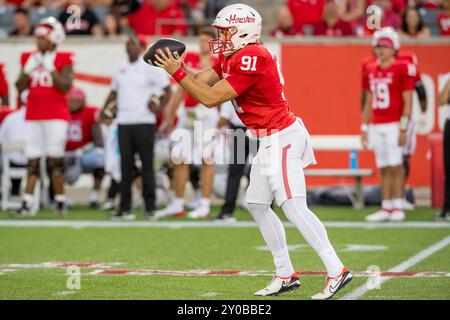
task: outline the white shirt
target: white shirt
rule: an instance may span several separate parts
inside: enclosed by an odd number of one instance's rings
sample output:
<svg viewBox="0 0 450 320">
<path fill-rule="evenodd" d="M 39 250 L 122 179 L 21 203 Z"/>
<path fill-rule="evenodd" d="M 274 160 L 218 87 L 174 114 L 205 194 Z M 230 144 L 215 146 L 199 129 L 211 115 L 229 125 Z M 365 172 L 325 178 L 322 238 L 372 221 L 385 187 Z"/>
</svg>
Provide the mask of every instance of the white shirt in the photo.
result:
<svg viewBox="0 0 450 320">
<path fill-rule="evenodd" d="M 112 80 L 111 89 L 117 92 L 117 120 L 119 124 L 153 124 L 157 121 L 154 113 L 150 112 L 148 108 L 149 101 L 152 95 L 157 94 L 161 94 L 166 87 L 170 84 L 168 76 L 164 70 L 160 68 L 151 66 L 147 64 L 139 56 L 138 60 L 132 63 L 128 60 L 124 60 L 117 66 Z"/>
<path fill-rule="evenodd" d="M 22 108 L 9 114 L 4 120 L 0 128 L 0 144 L 14 143 L 21 144 L 25 143 L 24 139 L 25 125 L 25 108 Z M 27 165 L 27 158 L 23 150 L 21 151 L 9 151 L 8 154 L 10 159 L 14 164 L 21 165 Z"/>
<path fill-rule="evenodd" d="M 235 109 L 230 101 L 226 101 L 228 102 L 223 103 L 220 108 L 220 117 L 227 119 L 232 125 L 241 127 L 245 127 L 245 126 L 237 115 Z"/>
</svg>

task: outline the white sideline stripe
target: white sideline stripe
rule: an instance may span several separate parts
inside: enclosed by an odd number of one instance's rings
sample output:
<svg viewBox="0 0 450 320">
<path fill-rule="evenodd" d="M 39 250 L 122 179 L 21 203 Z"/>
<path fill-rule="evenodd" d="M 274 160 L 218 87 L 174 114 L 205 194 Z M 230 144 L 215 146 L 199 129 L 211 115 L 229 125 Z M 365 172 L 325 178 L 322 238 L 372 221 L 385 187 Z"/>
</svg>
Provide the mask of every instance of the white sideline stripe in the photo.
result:
<svg viewBox="0 0 450 320">
<path fill-rule="evenodd" d="M 209 221 L 159 221 L 155 222 L 139 221 L 100 221 L 78 220 L 0 220 L 0 227 L 68 227 L 77 229 L 93 227 L 110 228 L 169 228 L 173 229 L 184 228 L 257 228 L 256 222 L 251 221 L 239 221 L 235 223 L 229 223 Z M 378 223 L 364 222 L 330 222 L 324 222 L 325 227 L 330 228 L 354 228 L 377 229 L 395 229 L 414 228 L 427 229 L 450 228 L 450 223 L 446 222 L 412 222 L 390 223 L 382 222 Z M 286 222 L 283 224 L 288 228 L 293 228 L 295 227 L 292 223 Z"/>
<path fill-rule="evenodd" d="M 440 241 L 425 249 L 414 256 L 391 268 L 388 272 L 403 272 L 412 267 L 418 263 L 426 259 L 433 254 L 450 244 L 450 236 L 448 236 Z M 364 284 L 341 298 L 340 300 L 355 300 L 360 298 L 370 290 L 367 286 L 367 284 Z M 380 281 L 380 285 L 393 277 L 388 276 L 386 277 L 381 277 Z"/>
</svg>

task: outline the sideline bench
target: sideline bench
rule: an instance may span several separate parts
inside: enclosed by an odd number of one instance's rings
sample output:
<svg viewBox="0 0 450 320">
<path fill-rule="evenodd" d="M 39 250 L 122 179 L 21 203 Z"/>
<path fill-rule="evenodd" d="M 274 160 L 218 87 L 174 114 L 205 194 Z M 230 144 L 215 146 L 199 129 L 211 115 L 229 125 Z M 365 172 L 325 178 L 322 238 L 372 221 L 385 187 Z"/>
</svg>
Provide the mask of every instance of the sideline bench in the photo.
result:
<svg viewBox="0 0 450 320">
<path fill-rule="evenodd" d="M 305 176 L 318 177 L 350 177 L 355 179 L 355 197 L 349 187 L 345 187 L 346 192 L 348 195 L 355 209 L 359 209 L 364 208 L 364 199 L 362 179 L 364 177 L 373 176 L 373 169 L 304 169 Z"/>
<path fill-rule="evenodd" d="M 354 196 L 351 189 L 347 187 L 345 189 L 355 209 L 360 209 L 364 207 L 364 199 L 362 179 L 364 177 L 371 177 L 375 172 L 371 169 L 363 169 L 355 168 L 357 169 L 343 168 L 327 168 L 325 169 L 305 169 L 305 176 L 318 177 L 341 177 L 354 178 L 355 182 L 355 192 L 356 196 Z M 362 148 L 359 135 L 312 135 L 311 140 L 314 151 L 360 151 Z"/>
</svg>

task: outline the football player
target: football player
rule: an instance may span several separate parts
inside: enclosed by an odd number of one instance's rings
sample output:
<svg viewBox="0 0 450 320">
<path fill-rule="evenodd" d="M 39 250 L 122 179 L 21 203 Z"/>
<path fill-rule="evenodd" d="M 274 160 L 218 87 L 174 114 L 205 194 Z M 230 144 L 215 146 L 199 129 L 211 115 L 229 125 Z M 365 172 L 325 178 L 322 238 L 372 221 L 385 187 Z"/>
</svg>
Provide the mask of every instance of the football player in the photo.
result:
<svg viewBox="0 0 450 320">
<path fill-rule="evenodd" d="M 418 60 L 415 54 L 410 52 L 399 52 L 397 48 L 395 56 L 396 59 L 408 62 L 414 64 L 416 67 L 416 76 L 414 77 L 415 85 L 415 91 L 417 94 L 421 113 L 425 113 L 427 109 L 427 97 L 426 90 L 422 81 L 421 74 L 418 67 Z M 406 184 L 410 169 L 410 158 L 414 154 L 416 146 L 415 120 L 414 108 L 413 108 L 407 131 L 407 141 L 404 147 L 403 154 L 404 180 L 406 191 Z M 375 54 L 365 59 L 362 64 L 362 78 L 364 79 L 367 71 L 367 67 L 378 59 Z M 367 91 L 362 87 L 362 107 L 366 103 Z M 405 210 L 413 209 L 413 204 L 409 203 L 405 197 L 404 206 Z M 397 33 L 393 30 L 389 31 L 393 33 Z"/>
<path fill-rule="evenodd" d="M 36 50 L 23 53 L 21 57 L 22 70 L 16 84 L 18 91 L 22 92 L 27 89 L 29 90 L 26 108 L 26 126 L 25 137 L 26 145 L 25 150 L 28 160 L 28 173 L 27 182 L 21 208 L 15 213 L 20 214 L 36 214 L 31 211 L 35 184 L 40 176 L 40 158 L 45 156 L 50 173 L 50 178 L 55 195 L 57 213 L 61 215 L 66 214 L 66 201 L 64 193 L 64 156 L 67 137 L 68 122 L 70 117 L 66 94 L 70 90 L 73 80 L 72 53 L 58 51 L 58 46 L 63 42 L 65 35 L 63 27 L 53 16 L 39 21 L 34 30 L 37 46 Z"/>
<path fill-rule="evenodd" d="M 203 146 L 210 142 L 204 141 L 203 137 L 195 135 L 194 124 L 196 121 L 201 123 L 203 130 L 211 129 L 216 127 L 219 117 L 217 108 L 208 108 L 203 105 L 196 99 L 190 95 L 180 86 L 175 93 L 172 102 L 168 107 L 166 111 L 166 120 L 162 124 L 160 130 L 165 130 L 169 123 L 173 122 L 173 118 L 183 99 L 184 101 L 184 115 L 181 126 L 191 132 L 191 143 L 184 143 L 182 147 L 173 149 L 172 155 L 177 159 L 173 174 L 174 179 L 173 181 L 175 196 L 167 207 L 157 212 L 157 216 L 184 216 L 184 196 L 185 186 L 190 176 L 195 175 L 195 169 L 190 171 L 190 166 L 201 165 L 200 176 L 201 184 L 201 197 L 193 211 L 189 212 L 188 216 L 194 219 L 207 217 L 210 213 L 210 199 L 212 192 L 215 169 L 215 165 L 212 160 L 212 155 L 207 152 L 203 152 Z M 206 29 L 202 29 L 198 35 L 199 52 L 188 52 L 183 62 L 189 69 L 198 71 L 205 68 L 209 67 L 218 61 L 212 54 L 209 49 L 209 40 L 213 39 L 215 35 L 213 31 Z"/>
<path fill-rule="evenodd" d="M 257 224 L 268 247 L 271 251 L 276 269 L 275 276 L 267 286 L 254 294 L 258 296 L 278 295 L 283 292 L 296 289 L 300 286 L 300 280 L 293 267 L 289 256 L 283 224 L 271 208 L 274 198 L 288 219 L 294 224 L 325 265 L 328 276 L 323 290 L 311 297 L 315 299 L 329 299 L 350 282 L 352 275 L 342 263 L 330 242 L 326 231 L 323 225 L 307 205 L 305 179 L 303 168 L 315 162 L 314 154 L 311 146 L 309 134 L 302 121 L 291 112 L 284 94 L 283 86 L 284 82 L 276 57 L 272 54 L 259 42 L 262 25 L 262 19 L 259 13 L 251 7 L 243 4 L 234 4 L 223 8 L 216 16 L 213 25 L 218 30 L 218 38 L 211 41 L 210 46 L 212 51 L 219 54 L 219 62 L 213 66 L 198 72 L 192 72 L 182 67 L 182 59 L 175 59 L 168 48 L 158 49 L 157 65 L 163 68 L 190 94 L 207 107 L 213 107 L 230 100 L 243 123 L 260 142 L 259 150 L 253 159 L 247 196 L 248 207 Z"/>
<path fill-rule="evenodd" d="M 404 148 L 408 141 L 408 128 L 410 127 L 412 107 L 412 91 L 414 90 L 417 73 L 416 65 L 404 59 L 396 59 L 395 55 L 399 48 L 399 36 L 392 28 L 384 28 L 375 32 L 372 43 L 377 59 L 366 66 L 363 82 L 366 97 L 363 112 L 361 130 L 362 147 L 374 149 L 377 167 L 380 168 L 381 177 L 382 209 L 366 217 L 366 221 L 404 221 L 404 175 L 403 160 Z"/>
<path fill-rule="evenodd" d="M 89 199 L 89 206 L 92 208 L 97 208 L 100 189 L 104 174 L 104 155 L 102 131 L 98 119 L 100 110 L 95 107 L 86 105 L 85 93 L 80 89 L 76 87 L 72 87 L 68 94 L 68 100 L 71 116 L 69 124 L 68 137 L 66 148 L 65 166 L 66 165 L 65 181 L 70 184 L 74 184 L 84 170 L 92 171 L 94 178 L 94 186 Z"/>
</svg>

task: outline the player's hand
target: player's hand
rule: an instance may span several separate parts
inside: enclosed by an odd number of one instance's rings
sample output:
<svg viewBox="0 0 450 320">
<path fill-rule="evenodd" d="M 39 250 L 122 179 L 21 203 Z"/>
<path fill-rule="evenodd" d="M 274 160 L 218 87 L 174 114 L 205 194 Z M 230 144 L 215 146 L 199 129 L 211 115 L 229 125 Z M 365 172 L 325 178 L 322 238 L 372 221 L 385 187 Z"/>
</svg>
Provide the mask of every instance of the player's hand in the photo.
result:
<svg viewBox="0 0 450 320">
<path fill-rule="evenodd" d="M 55 72 L 55 63 L 56 53 L 53 51 L 48 51 L 44 53 L 42 64 L 45 69 L 49 72 L 52 73 L 54 70 Z"/>
<path fill-rule="evenodd" d="M 161 48 L 157 50 L 158 54 L 155 57 L 157 61 L 155 61 L 155 65 L 165 69 L 171 76 L 176 71 L 182 66 L 182 63 L 186 54 L 186 52 L 178 59 L 174 58 L 169 48 L 166 47 L 164 52 Z"/>
<path fill-rule="evenodd" d="M 406 145 L 407 137 L 407 131 L 405 130 L 400 130 L 399 138 L 398 140 L 398 144 L 399 146 L 403 146 Z"/>
<path fill-rule="evenodd" d="M 158 133 L 160 133 L 165 135 L 170 133 L 173 129 L 173 120 L 171 119 L 164 119 L 158 128 Z"/>
<path fill-rule="evenodd" d="M 42 64 L 43 58 L 43 54 L 39 51 L 38 51 L 29 56 L 26 63 L 25 64 L 23 69 L 23 73 L 27 75 L 30 75 L 38 66 Z"/>
<path fill-rule="evenodd" d="M 361 131 L 361 143 L 364 150 L 368 149 L 368 136 L 367 132 L 363 131 Z"/>
</svg>

